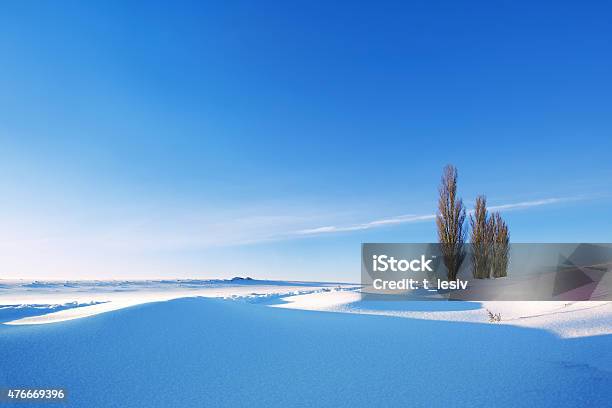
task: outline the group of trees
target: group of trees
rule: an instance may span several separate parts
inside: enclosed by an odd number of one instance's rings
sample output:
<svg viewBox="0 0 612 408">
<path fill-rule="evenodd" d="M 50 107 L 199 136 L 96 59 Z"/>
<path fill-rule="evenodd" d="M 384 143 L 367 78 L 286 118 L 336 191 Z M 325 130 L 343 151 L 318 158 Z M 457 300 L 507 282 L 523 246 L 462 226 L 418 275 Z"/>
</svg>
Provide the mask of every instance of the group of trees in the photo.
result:
<svg viewBox="0 0 612 408">
<path fill-rule="evenodd" d="M 470 242 L 472 246 L 473 276 L 480 279 L 507 276 L 507 269 L 509 257 L 509 233 L 508 226 L 499 213 L 488 213 L 485 196 L 479 196 L 476 200 L 474 210 L 470 212 L 469 218 L 470 230 Z M 465 241 L 467 233 L 466 222 L 466 210 L 462 200 L 457 195 L 457 169 L 451 165 L 447 165 L 444 169 L 439 190 L 438 212 L 436 218 L 439 241 L 444 262 L 448 272 L 446 277 L 450 280 L 455 280 L 466 255 L 465 246 Z"/>
<path fill-rule="evenodd" d="M 473 262 L 473 277 L 482 279 L 493 277 L 497 278 L 507 276 L 507 271 L 509 244 L 509 235 L 508 226 L 499 213 L 493 213 L 489 216 L 486 206 L 486 198 L 482 196 L 477 197 L 473 214 L 470 214 L 471 238 Z"/>
</svg>

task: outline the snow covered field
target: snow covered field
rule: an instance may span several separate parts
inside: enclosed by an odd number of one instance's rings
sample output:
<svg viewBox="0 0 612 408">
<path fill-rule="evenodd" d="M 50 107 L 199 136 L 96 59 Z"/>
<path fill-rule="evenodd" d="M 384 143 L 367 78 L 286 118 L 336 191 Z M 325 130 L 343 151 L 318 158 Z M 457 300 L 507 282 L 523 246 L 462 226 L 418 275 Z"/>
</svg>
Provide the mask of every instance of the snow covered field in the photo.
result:
<svg viewBox="0 0 612 408">
<path fill-rule="evenodd" d="M 36 324 L 53 323 L 85 317 L 150 302 L 165 301 L 185 297 L 242 298 L 257 298 L 266 299 L 270 297 L 297 295 L 303 293 L 310 293 L 340 287 L 338 284 L 326 283 L 259 281 L 237 279 L 235 280 L 179 280 L 137 281 L 94 281 L 40 282 L 0 281 L 0 321 L 10 325 Z M 357 285 L 341 285 L 347 289 Z"/>
<path fill-rule="evenodd" d="M 608 302 L 414 302 L 361 300 L 357 285 L 297 282 L 240 281 L 185 281 L 103 282 L 42 282 L 0 281 L 0 379 L 0 387 L 66 387 L 68 394 L 68 406 L 103 407 L 332 406 L 545 406 L 549 407 L 610 406 L 612 395 L 612 304 Z M 501 317 L 500 323 L 490 323 L 487 309 Z"/>
</svg>

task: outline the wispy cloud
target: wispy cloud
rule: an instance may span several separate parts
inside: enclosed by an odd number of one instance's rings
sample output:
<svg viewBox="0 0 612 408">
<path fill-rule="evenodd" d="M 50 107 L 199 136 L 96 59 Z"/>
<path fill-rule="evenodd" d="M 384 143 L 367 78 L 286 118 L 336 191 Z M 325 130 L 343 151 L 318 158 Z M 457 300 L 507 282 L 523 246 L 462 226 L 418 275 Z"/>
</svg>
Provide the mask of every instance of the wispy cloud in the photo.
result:
<svg viewBox="0 0 612 408">
<path fill-rule="evenodd" d="M 28 262 L 28 270 L 52 270 L 63 273 L 65 268 L 93 271 L 104 273 L 104 268 L 113 258 L 117 268 L 130 266 L 129 260 L 135 260 L 134 265 L 144 259 L 143 267 L 155 269 L 162 258 L 175 251 L 197 251 L 209 248 L 243 246 L 334 234 L 355 232 L 419 222 L 433 222 L 435 214 L 410 214 L 372 220 L 367 222 L 348 224 L 330 223 L 325 226 L 325 220 L 335 219 L 336 215 L 332 213 L 322 215 L 306 210 L 297 214 L 265 215 L 266 211 L 255 211 L 251 213 L 238 213 L 232 212 L 203 215 L 188 213 L 179 213 L 161 217 L 122 217 L 108 221 L 103 225 L 93 224 L 87 219 L 72 223 L 37 223 L 31 229 L 19 224 L 11 224 L 9 218 L 2 221 L 10 227 L 0 230 L 0 262 L 5 269 L 21 270 L 24 262 Z M 490 206 L 491 211 L 525 210 L 584 198 L 549 198 Z M 92 265 L 99 265 L 99 269 L 92 269 Z"/>
<path fill-rule="evenodd" d="M 294 233 L 296 235 L 313 235 L 329 233 L 344 232 L 366 230 L 386 226 L 409 223 L 434 219 L 436 215 L 432 214 L 425 215 L 402 215 L 390 218 L 382 219 L 364 223 L 345 226 L 325 226 L 316 228 L 299 230 Z"/>
<path fill-rule="evenodd" d="M 333 233 L 366 230 L 388 226 L 411 223 L 426 221 L 435 219 L 436 214 L 426 214 L 422 215 L 404 215 L 371 221 L 364 223 L 341 226 L 337 226 L 333 225 L 295 231 L 292 235 L 296 236 L 310 236 Z M 528 201 L 498 205 L 489 207 L 489 211 L 504 211 L 519 210 L 548 205 L 569 201 L 577 200 L 579 198 L 573 197 L 565 197 L 563 198 L 550 198 Z M 467 212 L 472 213 L 473 209 Z"/>
<path fill-rule="evenodd" d="M 559 203 L 564 202 L 577 200 L 577 197 L 567 197 L 563 198 L 550 198 L 531 201 L 527 201 L 509 204 L 506 204 L 487 207 L 492 211 L 503 211 L 523 209 Z"/>
</svg>

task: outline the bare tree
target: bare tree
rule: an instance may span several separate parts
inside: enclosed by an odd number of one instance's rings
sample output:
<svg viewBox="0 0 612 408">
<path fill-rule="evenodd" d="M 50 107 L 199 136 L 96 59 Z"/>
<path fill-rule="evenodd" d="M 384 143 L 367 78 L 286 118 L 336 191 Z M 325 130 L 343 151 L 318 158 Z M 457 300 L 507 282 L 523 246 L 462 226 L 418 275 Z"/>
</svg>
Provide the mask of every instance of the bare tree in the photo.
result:
<svg viewBox="0 0 612 408">
<path fill-rule="evenodd" d="M 465 231 L 464 226 L 466 214 L 464 205 L 461 199 L 457 197 L 457 180 L 458 176 L 456 168 L 452 165 L 448 165 L 444 168 L 439 192 L 438 212 L 436 218 L 439 242 L 440 243 L 445 265 L 447 269 L 447 276 L 448 280 L 455 280 L 465 256 L 464 246 L 465 238 Z"/>
<path fill-rule="evenodd" d="M 493 243 L 492 248 L 493 253 L 492 256 L 492 265 L 493 277 L 498 278 L 507 276 L 507 270 L 509 259 L 509 243 L 510 239 L 508 226 L 499 213 L 495 213 L 491 216 L 492 222 L 492 239 Z"/>
<path fill-rule="evenodd" d="M 470 214 L 470 218 L 471 234 L 470 241 L 472 245 L 473 269 L 473 277 L 479 279 L 490 278 L 493 237 L 495 226 L 495 220 L 493 217 L 489 218 L 486 206 L 486 197 L 481 195 L 477 197 L 473 214 Z"/>
</svg>

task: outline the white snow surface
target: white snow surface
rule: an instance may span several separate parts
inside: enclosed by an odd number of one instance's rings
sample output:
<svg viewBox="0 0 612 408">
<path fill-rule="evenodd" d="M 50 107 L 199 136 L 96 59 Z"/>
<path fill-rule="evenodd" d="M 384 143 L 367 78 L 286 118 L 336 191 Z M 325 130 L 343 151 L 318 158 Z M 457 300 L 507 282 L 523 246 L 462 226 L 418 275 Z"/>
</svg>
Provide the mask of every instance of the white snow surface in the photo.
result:
<svg viewBox="0 0 612 408">
<path fill-rule="evenodd" d="M 47 324 L 87 317 L 141 304 L 190 297 L 201 297 L 240 300 L 282 308 L 317 311 L 377 315 L 417 319 L 480 323 L 490 323 L 488 310 L 502 319 L 494 323 L 544 329 L 564 338 L 612 334 L 612 302 L 606 301 L 563 302 L 549 301 L 494 301 L 472 302 L 424 301 L 378 301 L 362 300 L 359 290 L 360 286 L 355 284 L 308 282 L 240 280 L 181 280 L 117 281 L 0 281 L 0 322 L 9 325 Z"/>
<path fill-rule="evenodd" d="M 32 282 L 14 281 L 0 281 L 0 319 L 3 311 L 8 316 L 11 309 L 18 311 L 34 304 L 38 306 L 40 313 L 34 316 L 18 318 L 3 322 L 8 325 L 47 324 L 87 317 L 145 303 L 164 301 L 180 298 L 193 297 L 223 298 L 227 299 L 265 298 L 272 296 L 289 296 L 320 291 L 331 288 L 356 288 L 356 285 L 350 285 L 327 283 L 262 281 L 246 280 L 149 280 L 147 281 L 36 281 Z M 46 304 L 49 313 L 44 313 Z"/>
<path fill-rule="evenodd" d="M 65 387 L 69 395 L 66 407 L 221 407 L 250 406 L 261 407 L 316 406 L 351 407 L 462 407 L 545 407 L 610 406 L 612 395 L 612 308 L 610 302 L 517 302 L 379 301 L 361 300 L 358 285 L 331 283 L 253 281 L 182 281 L 44 282 L 0 281 L 0 375 L 0 387 Z M 490 323 L 487 309 L 501 318 L 499 322 Z"/>
<path fill-rule="evenodd" d="M 462 322 L 483 323 L 490 322 L 488 311 L 501 317 L 500 321 L 495 323 L 544 329 L 565 338 L 612 334 L 612 301 L 602 301 L 562 302 L 554 301 L 494 301 L 472 302 L 424 301 L 376 301 L 362 300 L 358 291 L 335 291 L 331 292 L 320 292 L 296 295 L 283 298 L 284 303 L 272 306 L 274 307 L 320 311 L 391 316 L 405 318 Z"/>
</svg>

